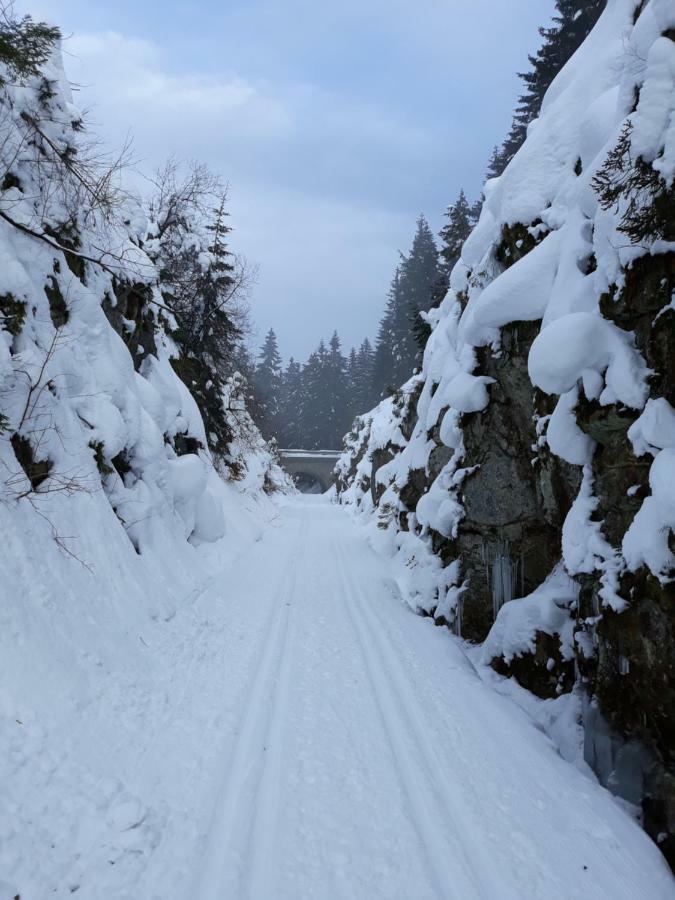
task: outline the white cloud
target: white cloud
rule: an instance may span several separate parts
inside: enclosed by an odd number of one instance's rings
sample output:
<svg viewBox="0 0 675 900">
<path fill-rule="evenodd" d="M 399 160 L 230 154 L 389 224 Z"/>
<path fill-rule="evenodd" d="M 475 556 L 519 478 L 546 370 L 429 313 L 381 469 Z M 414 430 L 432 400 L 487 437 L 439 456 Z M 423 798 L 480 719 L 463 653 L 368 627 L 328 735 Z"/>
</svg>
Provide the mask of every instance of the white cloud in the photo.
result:
<svg viewBox="0 0 675 900">
<path fill-rule="evenodd" d="M 188 73 L 180 75 L 168 74 L 161 49 L 150 41 L 109 32 L 75 35 L 66 43 L 68 58 L 66 63 L 71 79 L 86 86 L 83 92 L 86 97 L 92 96 L 104 112 L 119 118 L 128 117 L 128 126 L 146 129 L 148 118 L 154 123 L 161 122 L 165 128 L 183 129 L 189 124 L 197 125 L 202 132 L 216 125 L 219 129 L 233 128 L 246 137 L 261 138 L 286 134 L 290 126 L 289 113 L 282 103 L 261 88 L 238 76 L 227 77 Z"/>
<path fill-rule="evenodd" d="M 153 169 L 168 155 L 204 160 L 230 182 L 233 246 L 260 266 L 259 282 L 253 297 L 253 318 L 261 332 L 274 325 L 284 353 L 305 357 L 321 336 L 328 337 L 337 326 L 348 345 L 374 335 L 399 246 L 407 246 L 415 220 L 386 203 L 373 202 L 372 192 L 394 197 L 403 158 L 412 163 L 430 153 L 430 136 L 389 117 L 381 110 L 305 83 L 277 85 L 247 80 L 238 75 L 175 74 L 168 72 L 166 54 L 153 42 L 110 31 L 75 36 L 66 43 L 66 69 L 71 80 L 81 86 L 75 102 L 93 106 L 93 120 L 113 145 L 130 130 L 145 169 Z"/>
<path fill-rule="evenodd" d="M 80 0 L 29 0 L 34 15 L 54 20 L 76 35 L 65 42 L 69 77 L 83 85 L 76 102 L 94 106 L 93 119 L 102 134 L 118 146 L 131 131 L 137 155 L 150 170 L 169 155 L 206 162 L 230 182 L 233 248 L 260 265 L 260 283 L 253 297 L 254 315 L 261 331 L 274 324 L 285 352 L 303 356 L 336 325 L 349 344 L 375 332 L 399 249 L 408 248 L 417 214 L 425 210 L 437 226 L 442 211 L 462 187 L 477 194 L 490 148 L 508 129 L 512 99 L 518 87 L 515 75 L 537 43 L 536 26 L 549 16 L 553 0 L 345 0 L 337 5 L 314 0 L 206 0 L 200 3 L 120 0 L 119 4 Z"/>
</svg>

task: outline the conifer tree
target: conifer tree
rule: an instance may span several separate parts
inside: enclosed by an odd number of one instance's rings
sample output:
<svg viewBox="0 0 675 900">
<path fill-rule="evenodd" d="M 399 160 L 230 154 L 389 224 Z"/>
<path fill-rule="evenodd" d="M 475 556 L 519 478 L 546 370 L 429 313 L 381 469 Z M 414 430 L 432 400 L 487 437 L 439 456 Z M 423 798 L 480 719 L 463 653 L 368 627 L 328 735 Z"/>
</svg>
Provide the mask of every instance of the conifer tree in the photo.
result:
<svg viewBox="0 0 675 900">
<path fill-rule="evenodd" d="M 352 392 L 352 418 L 369 410 L 377 401 L 372 388 L 373 376 L 374 354 L 370 341 L 365 338 L 355 356 L 354 374 L 352 380 L 353 385 Z"/>
<path fill-rule="evenodd" d="M 5 66 L 10 77 L 18 83 L 24 83 L 29 77 L 39 75 L 42 66 L 47 61 L 54 46 L 61 36 L 59 28 L 49 25 L 44 22 L 35 22 L 29 14 L 17 19 L 11 2 L 0 5 L 0 64 Z M 0 77 L 0 85 L 4 82 Z"/>
<path fill-rule="evenodd" d="M 280 446 L 289 448 L 302 447 L 302 407 L 303 403 L 301 377 L 302 369 L 292 356 L 281 378 L 281 385 L 279 409 L 277 438 Z"/>
<path fill-rule="evenodd" d="M 171 160 L 156 175 L 156 192 L 150 202 L 149 215 L 156 239 L 149 251 L 161 274 L 163 302 L 173 315 L 175 326 L 169 329 L 179 352 L 172 360 L 172 366 L 190 388 L 203 417 L 211 450 L 222 459 L 226 457 L 232 436 L 223 404 L 225 383 L 237 367 L 235 360 L 242 343 L 247 314 L 240 301 L 246 273 L 237 267 L 226 243 L 230 228 L 227 222 L 226 193 L 219 179 L 204 166 L 194 164 L 182 180 L 178 176 L 178 165 Z"/>
<path fill-rule="evenodd" d="M 325 359 L 326 355 L 325 346 L 322 341 L 316 351 L 312 352 L 302 370 L 301 382 L 302 386 L 302 432 L 303 436 L 302 445 L 304 449 L 322 449 L 326 411 L 323 394 L 323 379 L 325 368 Z"/>
<path fill-rule="evenodd" d="M 279 425 L 280 400 L 281 396 L 281 367 L 282 363 L 274 330 L 270 328 L 259 354 L 258 362 L 255 370 L 254 381 L 260 404 L 260 419 L 258 423 L 264 436 L 269 437 L 276 435 Z"/>
<path fill-rule="evenodd" d="M 446 273 L 450 272 L 459 258 L 463 244 L 469 235 L 476 219 L 475 210 L 468 202 L 462 189 L 456 202 L 449 206 L 445 214 L 447 221 L 439 233 L 442 242 L 439 254 L 443 262 Z"/>
<path fill-rule="evenodd" d="M 529 123 L 538 117 L 545 94 L 557 74 L 581 45 L 596 23 L 606 4 L 606 0 L 556 0 L 552 26 L 538 29 L 544 41 L 537 53 L 528 57 L 531 67 L 528 72 L 518 74 L 526 88 L 519 98 L 510 130 L 495 159 L 490 160 L 488 178 L 501 174 L 525 140 Z"/>
<path fill-rule="evenodd" d="M 498 177 L 503 172 L 503 166 L 501 156 L 501 148 L 499 145 L 495 145 L 493 149 L 487 166 L 485 179 L 488 180 Z"/>
<path fill-rule="evenodd" d="M 345 359 L 341 351 L 341 343 L 336 330 L 330 339 L 326 362 L 324 384 L 326 411 L 325 429 L 323 434 L 327 449 L 336 449 L 342 446 L 342 439 L 351 423 L 347 377 L 347 368 Z"/>
<path fill-rule="evenodd" d="M 376 402 L 396 387 L 393 378 L 393 374 L 395 366 L 394 347 L 394 323 L 397 309 L 400 305 L 400 267 L 397 267 L 390 286 L 384 313 L 379 325 L 375 347 L 372 371 L 372 392 Z"/>
<path fill-rule="evenodd" d="M 346 368 L 347 380 L 347 407 L 350 419 L 353 419 L 358 405 L 358 396 L 360 389 L 358 365 L 358 356 L 356 348 L 352 347 L 347 358 Z"/>
<path fill-rule="evenodd" d="M 438 252 L 431 229 L 424 216 L 420 215 L 417 221 L 417 228 L 409 254 L 401 261 L 400 300 L 394 326 L 394 360 L 393 383 L 398 386 L 407 380 L 421 363 L 422 352 L 428 336 L 428 327 L 420 315 L 439 302 L 447 288 L 444 272 L 440 265 Z"/>
</svg>

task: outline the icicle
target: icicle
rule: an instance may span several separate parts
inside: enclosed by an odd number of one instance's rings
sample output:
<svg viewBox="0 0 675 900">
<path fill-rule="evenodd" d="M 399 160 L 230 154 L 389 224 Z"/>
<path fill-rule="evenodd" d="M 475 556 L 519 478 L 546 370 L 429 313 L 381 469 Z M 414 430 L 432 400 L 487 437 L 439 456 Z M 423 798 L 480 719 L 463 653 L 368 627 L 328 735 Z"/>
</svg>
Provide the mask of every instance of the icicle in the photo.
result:
<svg viewBox="0 0 675 900">
<path fill-rule="evenodd" d="M 492 593 L 493 619 L 496 619 L 499 610 L 504 604 L 514 598 L 518 575 L 518 562 L 510 559 L 508 543 L 500 543 L 497 547 L 492 562 L 491 593 Z"/>
</svg>

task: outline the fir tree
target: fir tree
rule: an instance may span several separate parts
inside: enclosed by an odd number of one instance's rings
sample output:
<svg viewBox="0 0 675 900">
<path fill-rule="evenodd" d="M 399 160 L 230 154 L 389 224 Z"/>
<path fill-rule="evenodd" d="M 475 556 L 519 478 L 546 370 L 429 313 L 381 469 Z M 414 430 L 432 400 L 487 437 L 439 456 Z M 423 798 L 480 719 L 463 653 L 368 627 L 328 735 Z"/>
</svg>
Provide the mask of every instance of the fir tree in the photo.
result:
<svg viewBox="0 0 675 900">
<path fill-rule="evenodd" d="M 44 22 L 34 22 L 29 14 L 18 19 L 14 14 L 12 5 L 8 3 L 0 6 L 0 63 L 6 66 L 8 73 L 13 80 L 22 83 L 32 76 L 39 76 L 42 65 L 47 61 L 54 46 L 61 37 L 59 28 L 48 25 Z M 0 77 L 0 86 L 4 80 Z"/>
<path fill-rule="evenodd" d="M 503 168 L 500 146 L 496 145 L 493 149 L 488 164 L 486 172 L 486 181 L 497 177 L 502 174 Z"/>
<path fill-rule="evenodd" d="M 264 436 L 271 437 L 275 435 L 279 426 L 279 420 L 281 389 L 281 357 L 278 350 L 277 339 L 274 330 L 270 328 L 259 354 L 258 362 L 255 370 L 254 381 L 257 393 L 261 404 L 259 425 Z"/>
<path fill-rule="evenodd" d="M 400 301 L 394 323 L 394 360 L 393 383 L 398 386 L 407 380 L 421 361 L 422 351 L 428 336 L 428 326 L 420 315 L 439 302 L 447 288 L 444 272 L 439 263 L 439 256 L 432 232 L 424 216 L 420 215 L 417 221 L 417 228 L 409 254 L 402 260 L 400 283 Z"/>
<path fill-rule="evenodd" d="M 336 330 L 331 338 L 326 359 L 326 365 L 324 379 L 324 392 L 327 415 L 323 435 L 327 449 L 336 449 L 342 446 L 342 439 L 351 423 L 346 362 L 341 351 L 341 343 Z"/>
<path fill-rule="evenodd" d="M 280 446 L 291 448 L 303 446 L 303 421 L 302 417 L 303 407 L 302 378 L 302 369 L 292 356 L 282 376 L 279 410 L 278 439 Z"/>
<path fill-rule="evenodd" d="M 462 246 L 469 235 L 476 219 L 476 210 L 468 202 L 462 189 L 458 198 L 447 210 L 445 214 L 447 221 L 439 233 L 442 242 L 439 254 L 443 261 L 446 273 L 450 272 L 460 257 Z"/>
<path fill-rule="evenodd" d="M 194 166 L 182 183 L 177 180 L 176 164 L 170 163 L 156 176 L 157 195 L 151 199 L 149 214 L 158 238 L 151 254 L 160 269 L 163 300 L 175 320 L 175 328 L 167 326 L 179 352 L 172 360 L 173 367 L 195 397 L 204 421 L 211 450 L 223 460 L 227 457 L 232 436 L 223 402 L 225 383 L 235 370 L 235 357 L 241 344 L 245 317 L 239 299 L 241 280 L 226 242 L 230 229 L 227 224 L 226 195 L 218 179 L 204 167 Z"/>
<path fill-rule="evenodd" d="M 360 346 L 358 351 L 355 355 L 354 373 L 352 377 L 352 386 L 351 393 L 352 397 L 351 418 L 367 411 L 378 401 L 374 394 L 372 385 L 373 379 L 374 353 L 370 342 L 367 337 Z"/>
<path fill-rule="evenodd" d="M 390 286 L 384 314 L 379 324 L 375 347 L 372 370 L 372 394 L 377 402 L 396 387 L 393 377 L 395 367 L 394 344 L 394 323 L 397 310 L 401 303 L 400 296 L 400 267 L 397 267 Z"/>
<path fill-rule="evenodd" d="M 496 157 L 490 161 L 488 178 L 500 175 L 524 142 L 527 135 L 527 126 L 539 115 L 545 94 L 557 74 L 581 45 L 596 23 L 606 4 L 606 0 L 556 0 L 552 27 L 538 29 L 544 41 L 537 53 L 528 57 L 531 67 L 526 73 L 518 73 L 526 88 L 519 98 L 510 130 Z"/>
<path fill-rule="evenodd" d="M 350 419 L 353 419 L 358 405 L 358 396 L 360 389 L 359 377 L 358 356 L 356 349 L 352 347 L 347 358 L 346 370 L 347 378 L 347 407 Z"/>
<path fill-rule="evenodd" d="M 302 446 L 306 449 L 322 449 L 324 438 L 326 407 L 324 395 L 324 381 L 326 361 L 326 349 L 322 340 L 317 350 L 311 353 L 302 370 L 302 429 L 303 437 Z"/>
</svg>

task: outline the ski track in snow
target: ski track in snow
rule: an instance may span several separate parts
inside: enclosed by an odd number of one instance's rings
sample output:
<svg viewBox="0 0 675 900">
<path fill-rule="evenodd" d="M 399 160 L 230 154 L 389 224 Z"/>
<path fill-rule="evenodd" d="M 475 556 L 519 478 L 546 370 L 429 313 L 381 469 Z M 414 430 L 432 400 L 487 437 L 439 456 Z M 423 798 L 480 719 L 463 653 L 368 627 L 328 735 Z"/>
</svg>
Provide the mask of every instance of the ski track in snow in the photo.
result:
<svg viewBox="0 0 675 900">
<path fill-rule="evenodd" d="M 126 715 L 123 710 L 124 686 L 110 696 L 120 720 L 119 739 L 99 767 L 111 782 L 102 796 L 96 784 L 91 799 L 70 798 L 69 815 L 82 823 L 72 866 L 61 866 L 57 884 L 22 885 L 21 900 L 76 897 L 86 900 L 443 900 L 664 900 L 675 897 L 674 882 L 655 846 L 606 791 L 567 763 L 521 709 L 481 681 L 458 640 L 408 610 L 384 560 L 375 554 L 345 510 L 320 498 L 299 497 L 286 500 L 261 539 L 196 589 L 170 622 L 153 623 L 146 636 L 152 650 L 171 661 L 163 701 L 134 685 Z M 97 729 L 92 709 L 74 732 L 67 758 L 74 759 Z M 64 793 L 63 777 L 52 790 Z"/>
<path fill-rule="evenodd" d="M 424 848 L 439 897 L 497 897 L 500 889 L 490 876 L 489 862 L 481 847 L 461 841 L 462 829 L 455 826 L 450 844 L 437 831 L 437 823 L 454 817 L 456 804 L 447 787 L 443 767 L 429 743 L 407 683 L 379 630 L 362 587 L 352 577 L 349 570 L 349 562 L 340 543 L 336 543 L 336 570 L 340 573 L 345 604 L 369 673 L 371 683 L 410 807 L 411 816 Z M 449 845 L 454 859 L 453 871 L 449 869 L 447 862 Z M 514 896 L 505 885 L 504 898 Z"/>
<path fill-rule="evenodd" d="M 272 617 L 258 667 L 246 701 L 242 723 L 238 729 L 232 757 L 226 767 L 225 779 L 209 836 L 209 843 L 196 895 L 207 900 L 236 895 L 237 885 L 227 885 L 232 870 L 249 860 L 252 880 L 251 896 L 274 896 L 266 887 L 278 809 L 278 788 L 281 775 L 280 748 L 283 710 L 288 706 L 289 670 L 292 653 L 292 619 L 296 585 L 306 534 L 306 522 L 302 522 L 296 547 L 288 562 L 281 588 L 274 594 Z M 246 819 L 253 817 L 250 833 L 246 835 Z"/>
</svg>

